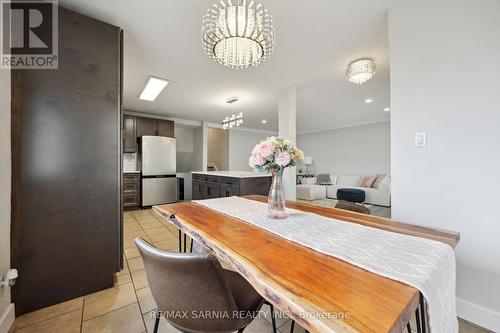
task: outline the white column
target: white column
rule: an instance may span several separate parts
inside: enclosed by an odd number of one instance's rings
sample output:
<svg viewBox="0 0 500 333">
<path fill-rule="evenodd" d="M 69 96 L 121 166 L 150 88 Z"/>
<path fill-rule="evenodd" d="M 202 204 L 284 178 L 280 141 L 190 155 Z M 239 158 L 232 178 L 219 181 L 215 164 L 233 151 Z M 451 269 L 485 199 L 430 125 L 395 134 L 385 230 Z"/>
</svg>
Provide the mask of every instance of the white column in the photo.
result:
<svg viewBox="0 0 500 333">
<path fill-rule="evenodd" d="M 209 123 L 205 121 L 201 123 L 203 128 L 202 137 L 202 161 L 203 165 L 202 167 L 202 171 L 206 172 L 207 171 L 208 161 L 208 127 Z"/>
<path fill-rule="evenodd" d="M 295 144 L 296 142 L 296 87 L 289 87 L 279 92 L 279 136 L 287 138 Z M 283 179 L 285 188 L 285 193 L 288 200 L 296 200 L 296 172 L 295 168 L 286 168 Z"/>
</svg>

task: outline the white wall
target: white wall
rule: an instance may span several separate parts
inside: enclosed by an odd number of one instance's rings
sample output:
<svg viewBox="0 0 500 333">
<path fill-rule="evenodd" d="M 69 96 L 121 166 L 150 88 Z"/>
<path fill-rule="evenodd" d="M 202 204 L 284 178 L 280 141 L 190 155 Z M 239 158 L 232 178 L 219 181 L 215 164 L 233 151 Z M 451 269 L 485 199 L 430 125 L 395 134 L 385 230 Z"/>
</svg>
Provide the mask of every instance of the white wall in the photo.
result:
<svg viewBox="0 0 500 333">
<path fill-rule="evenodd" d="M 500 197 L 500 110 L 500 2 L 496 0 L 421 0 L 405 2 L 389 12 L 391 84 L 392 188 L 392 215 L 394 219 L 455 230 L 461 232 L 461 240 L 456 250 L 457 262 L 457 278 L 458 316 L 495 331 L 500 332 L 500 219 L 498 212 Z M 414 148 L 414 136 L 415 132 L 427 132 L 428 144 L 426 148 Z"/>
<path fill-rule="evenodd" d="M 202 171 L 206 169 L 206 152 L 207 130 L 205 126 L 197 127 L 193 129 L 194 136 L 193 137 L 193 158 L 189 167 L 189 171 Z"/>
<path fill-rule="evenodd" d="M 214 163 L 219 171 L 229 170 L 229 135 L 228 131 L 222 129 L 214 128 L 208 128 L 207 157 L 207 163 Z"/>
<path fill-rule="evenodd" d="M 177 150 L 176 157 L 176 168 L 178 173 L 192 171 L 191 168 L 193 161 L 196 157 L 194 155 L 194 128 L 175 124 L 174 130 L 176 139 L 176 146 Z"/>
<path fill-rule="evenodd" d="M 177 146 L 177 152 L 176 156 L 177 160 L 177 173 L 183 173 L 202 170 L 203 166 L 203 128 L 200 126 L 197 127 L 175 124 L 175 134 Z"/>
<path fill-rule="evenodd" d="M 313 165 L 310 169 L 317 174 L 328 173 L 342 175 L 373 175 L 379 173 L 390 173 L 390 123 L 386 122 L 373 124 L 329 130 L 319 132 L 297 135 L 297 146 L 303 150 L 306 156 L 312 156 L 313 160 Z"/>
<path fill-rule="evenodd" d="M 297 90 L 296 86 L 290 86 L 279 92 L 278 97 L 279 103 L 279 136 L 289 139 L 294 143 L 296 143 L 297 137 L 296 115 L 297 109 Z M 283 174 L 283 185 L 286 197 L 289 200 L 296 200 L 296 167 L 286 168 Z"/>
<path fill-rule="evenodd" d="M 248 162 L 251 152 L 256 144 L 263 140 L 272 135 L 268 133 L 254 132 L 243 130 L 239 130 L 233 129 L 229 131 L 229 170 L 234 171 L 250 171 L 252 170 L 249 165 Z"/>
<path fill-rule="evenodd" d="M 11 192 L 11 161 L 10 116 L 11 112 L 10 107 L 10 98 L 11 91 L 10 84 L 10 71 L 3 69 L 0 72 L 0 185 L 0 275 L 4 276 L 7 271 L 10 267 L 10 220 L 11 204 L 10 200 Z M 10 292 L 10 288 L 4 288 L 0 293 L 0 333 L 7 332 L 14 318 L 13 305 L 11 305 Z"/>
</svg>

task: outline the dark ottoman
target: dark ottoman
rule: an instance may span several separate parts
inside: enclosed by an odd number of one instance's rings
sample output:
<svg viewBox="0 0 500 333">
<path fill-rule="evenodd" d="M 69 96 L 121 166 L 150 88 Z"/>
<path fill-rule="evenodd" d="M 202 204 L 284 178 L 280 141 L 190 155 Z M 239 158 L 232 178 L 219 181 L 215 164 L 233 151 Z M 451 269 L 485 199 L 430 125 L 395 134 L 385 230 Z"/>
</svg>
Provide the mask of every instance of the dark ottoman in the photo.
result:
<svg viewBox="0 0 500 333">
<path fill-rule="evenodd" d="M 365 200 L 365 193 L 363 190 L 347 188 L 342 188 L 337 190 L 337 199 L 356 203 L 363 203 Z"/>
</svg>

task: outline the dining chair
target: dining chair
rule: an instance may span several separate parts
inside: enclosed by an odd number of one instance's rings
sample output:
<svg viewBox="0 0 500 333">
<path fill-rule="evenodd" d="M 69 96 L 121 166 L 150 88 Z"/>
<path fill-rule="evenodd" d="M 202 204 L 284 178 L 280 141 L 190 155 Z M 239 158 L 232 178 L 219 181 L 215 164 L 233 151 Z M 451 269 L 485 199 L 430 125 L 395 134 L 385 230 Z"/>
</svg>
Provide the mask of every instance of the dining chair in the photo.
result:
<svg viewBox="0 0 500 333">
<path fill-rule="evenodd" d="M 242 332 L 258 313 L 263 303 L 263 299 L 255 290 L 241 275 L 236 272 L 223 269 L 218 260 L 212 254 L 182 253 L 176 253 L 164 251 L 154 247 L 141 238 L 136 238 L 135 243 L 139 250 L 144 263 L 147 278 L 154 299 L 158 307 L 155 320 L 154 333 L 158 332 L 159 321 L 162 314 L 169 323 L 182 332 L 198 333 L 219 332 Z"/>
<path fill-rule="evenodd" d="M 277 333 L 276 313 L 273 304 L 266 300 L 264 300 L 264 304 L 268 306 L 269 306 L 272 326 L 272 331 L 273 333 Z M 194 252 L 200 254 L 208 253 L 211 251 L 204 246 L 197 243 L 197 246 L 194 246 L 193 239 L 191 238 L 190 252 Z M 180 233 L 180 228 L 179 231 L 179 243 L 181 238 Z M 186 238 L 184 238 L 184 244 L 186 243 Z M 179 245 L 179 252 L 181 252 L 181 248 Z M 184 246 L 184 252 L 186 252 L 186 247 Z M 183 236 L 186 237 L 186 235 Z M 229 270 L 231 269 L 226 269 Z"/>
</svg>

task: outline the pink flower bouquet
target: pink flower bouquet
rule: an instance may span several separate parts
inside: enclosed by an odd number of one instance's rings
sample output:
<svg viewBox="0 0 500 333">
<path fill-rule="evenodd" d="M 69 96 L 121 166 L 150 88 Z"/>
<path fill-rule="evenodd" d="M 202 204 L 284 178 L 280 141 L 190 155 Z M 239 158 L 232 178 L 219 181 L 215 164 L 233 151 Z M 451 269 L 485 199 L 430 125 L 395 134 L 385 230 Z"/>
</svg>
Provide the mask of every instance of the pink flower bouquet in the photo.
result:
<svg viewBox="0 0 500 333">
<path fill-rule="evenodd" d="M 299 149 L 288 139 L 281 137 L 276 137 L 269 137 L 255 146 L 249 159 L 249 164 L 255 171 L 272 172 L 281 172 L 284 168 L 295 166 L 297 162 L 304 158 L 303 152 Z"/>
</svg>

